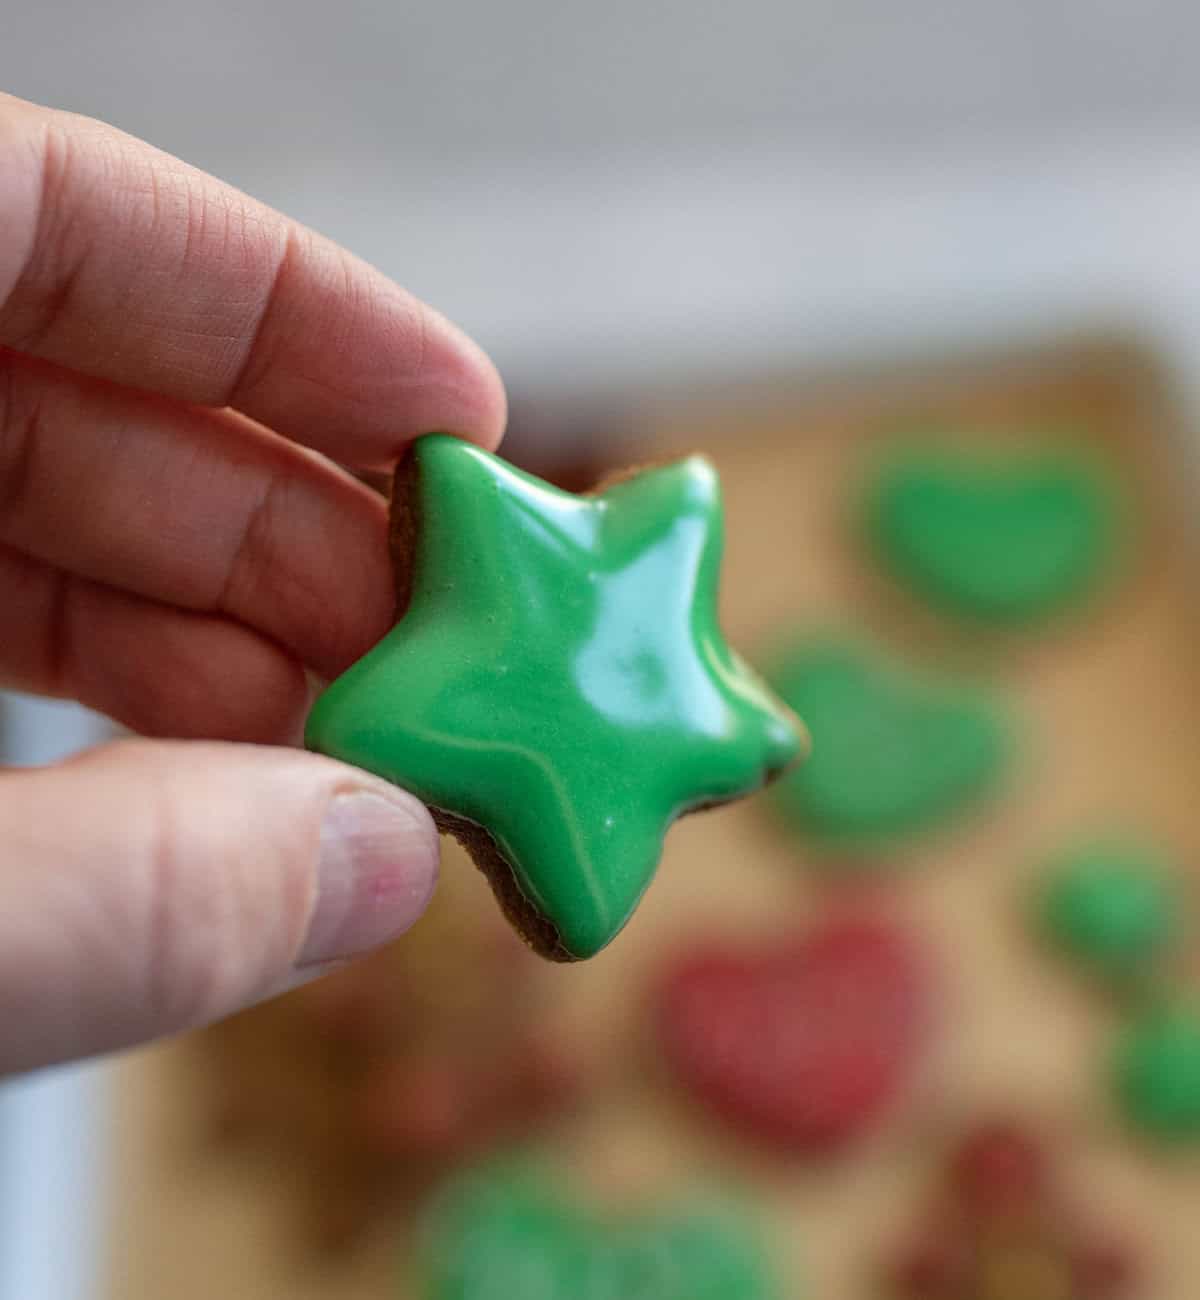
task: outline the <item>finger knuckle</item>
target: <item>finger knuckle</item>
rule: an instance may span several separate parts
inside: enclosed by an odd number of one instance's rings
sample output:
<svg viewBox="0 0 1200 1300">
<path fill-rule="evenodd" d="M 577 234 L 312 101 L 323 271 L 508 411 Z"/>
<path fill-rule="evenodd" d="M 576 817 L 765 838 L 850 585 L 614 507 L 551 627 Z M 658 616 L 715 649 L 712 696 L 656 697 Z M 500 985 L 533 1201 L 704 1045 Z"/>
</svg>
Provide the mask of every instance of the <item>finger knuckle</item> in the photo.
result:
<svg viewBox="0 0 1200 1300">
<path fill-rule="evenodd" d="M 76 119 L 54 114 L 44 124 L 40 145 L 41 185 L 32 205 L 31 237 L 23 268 L 5 304 L 5 340 L 20 351 L 36 354 L 44 350 L 74 297 L 91 245 L 91 234 L 87 223 L 79 218 L 97 179 L 81 166 Z"/>
<path fill-rule="evenodd" d="M 23 506 L 31 497 L 42 421 L 42 405 L 39 386 L 29 382 L 27 373 L 17 357 L 0 350 L 0 538 L 6 537 Z"/>
<path fill-rule="evenodd" d="M 193 853 L 177 801 L 170 792 L 170 782 L 159 778 L 157 796 L 151 800 L 145 846 L 143 924 L 144 931 L 146 996 L 152 1021 L 164 1027 L 197 1023 L 206 1018 L 218 995 L 218 965 L 220 956 L 212 942 L 197 942 L 197 937 L 212 929 L 212 904 L 191 887 Z"/>
</svg>

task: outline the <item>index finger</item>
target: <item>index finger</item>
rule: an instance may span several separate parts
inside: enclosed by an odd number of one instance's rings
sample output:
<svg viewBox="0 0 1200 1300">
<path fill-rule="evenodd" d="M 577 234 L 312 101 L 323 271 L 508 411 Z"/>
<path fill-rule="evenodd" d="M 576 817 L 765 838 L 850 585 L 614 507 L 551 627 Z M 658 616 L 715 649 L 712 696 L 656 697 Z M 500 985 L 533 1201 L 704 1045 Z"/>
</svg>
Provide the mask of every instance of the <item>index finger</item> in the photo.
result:
<svg viewBox="0 0 1200 1300">
<path fill-rule="evenodd" d="M 409 437 L 442 428 L 493 446 L 503 430 L 506 402 L 497 372 L 482 351 L 445 318 L 345 250 L 219 181 L 109 126 L 0 95 L 0 343 L 93 376 L 197 404 L 235 407 L 256 420 L 343 462 L 369 465 L 390 461 Z"/>
</svg>

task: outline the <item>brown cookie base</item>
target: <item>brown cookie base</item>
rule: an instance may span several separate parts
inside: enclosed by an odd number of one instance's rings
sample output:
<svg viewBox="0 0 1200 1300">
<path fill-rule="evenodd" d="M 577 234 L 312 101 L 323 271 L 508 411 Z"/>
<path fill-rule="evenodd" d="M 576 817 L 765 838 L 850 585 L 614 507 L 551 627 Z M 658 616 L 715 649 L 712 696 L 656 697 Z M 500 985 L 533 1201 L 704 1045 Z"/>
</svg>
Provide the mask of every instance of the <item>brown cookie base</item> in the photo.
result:
<svg viewBox="0 0 1200 1300">
<path fill-rule="evenodd" d="M 563 947 L 556 927 L 537 911 L 521 890 L 511 866 L 486 828 L 468 819 L 441 809 L 431 808 L 431 813 L 439 831 L 452 836 L 462 847 L 487 880 L 504 915 L 517 933 L 534 952 L 551 961 L 568 963 L 580 960 Z"/>
</svg>

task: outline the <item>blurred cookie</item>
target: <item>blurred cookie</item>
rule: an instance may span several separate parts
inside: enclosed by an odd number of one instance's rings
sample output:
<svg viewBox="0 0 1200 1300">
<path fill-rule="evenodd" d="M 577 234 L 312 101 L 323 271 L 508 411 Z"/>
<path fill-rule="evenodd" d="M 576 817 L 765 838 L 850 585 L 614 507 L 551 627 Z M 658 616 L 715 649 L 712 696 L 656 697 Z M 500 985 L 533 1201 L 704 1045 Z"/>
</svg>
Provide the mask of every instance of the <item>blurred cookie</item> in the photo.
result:
<svg viewBox="0 0 1200 1300">
<path fill-rule="evenodd" d="M 1090 840 L 1064 853 L 1049 868 L 1037 899 L 1037 921 L 1042 932 L 1060 951 L 1106 979 L 1127 986 L 1134 982 L 1146 983 L 1167 954 L 1180 927 L 1180 902 L 1163 855 L 1149 844 L 1127 837 Z"/>
<path fill-rule="evenodd" d="M 486 1167 L 456 1178 L 438 1196 L 426 1218 L 419 1269 L 419 1300 L 611 1300 L 783 1300 L 783 1293 L 754 1223 L 742 1209 L 693 1195 L 687 1205 L 671 1209 L 622 1207 L 619 1213 L 600 1214 L 579 1206 L 570 1193 L 536 1166 L 518 1165 Z"/>
<path fill-rule="evenodd" d="M 879 915 L 838 913 L 800 934 L 766 939 L 759 948 L 710 940 L 684 952 L 666 974 L 658 1001 L 659 1033 L 664 1055 L 680 1082 L 717 1115 L 753 1139 L 786 1154 L 819 1155 L 833 1153 L 872 1126 L 902 1092 L 930 1035 L 933 995 L 928 964 L 908 935 Z"/>
<path fill-rule="evenodd" d="M 976 805 L 997 786 L 1010 756 L 1012 726 L 996 698 L 981 688 L 917 673 L 881 655 L 843 640 L 825 638 L 802 641 L 776 659 L 769 678 L 786 702 L 804 718 L 812 739 L 812 754 L 802 766 L 785 775 L 772 793 L 773 803 L 791 827 L 829 847 L 850 850 L 886 848 L 892 841 L 938 827 Z"/>
<path fill-rule="evenodd" d="M 1117 1300 L 1133 1296 L 1139 1280 L 1138 1258 L 1128 1242 L 1112 1232 L 1099 1233 L 1085 1225 L 1058 1183 L 1049 1152 L 1040 1138 L 1020 1123 L 1003 1120 L 987 1123 L 967 1134 L 950 1154 L 949 1167 L 913 1240 L 899 1251 L 885 1270 L 883 1293 L 898 1300 Z"/>
<path fill-rule="evenodd" d="M 1012 450 L 957 446 L 945 441 L 895 446 L 874 470 L 867 485 L 864 515 L 868 539 L 879 566 L 899 585 L 938 611 L 982 626 L 1005 627 L 1038 624 L 1093 597 L 1112 574 L 1123 537 L 1123 514 L 1113 475 L 1093 453 L 1052 441 Z"/>
<path fill-rule="evenodd" d="M 449 1169 L 500 1142 L 540 1130 L 577 1101 L 586 1075 L 572 1052 L 543 1028 L 536 976 L 542 968 L 502 923 L 487 899 L 462 887 L 472 879 L 448 871 L 428 913 L 409 934 L 389 948 L 263 1007 L 253 1009 L 208 1032 L 217 1124 L 226 1137 L 276 1147 L 297 1171 L 297 1188 L 311 1212 L 306 1236 L 316 1245 L 352 1245 L 390 1205 L 413 1198 Z"/>
<path fill-rule="evenodd" d="M 1123 1034 L 1117 1053 L 1115 1076 L 1119 1100 L 1131 1122 L 1147 1136 L 1168 1145 L 1200 1143 L 1200 1014 L 1193 1006 L 1179 1005 L 1156 1010 L 1136 1020 Z"/>
</svg>

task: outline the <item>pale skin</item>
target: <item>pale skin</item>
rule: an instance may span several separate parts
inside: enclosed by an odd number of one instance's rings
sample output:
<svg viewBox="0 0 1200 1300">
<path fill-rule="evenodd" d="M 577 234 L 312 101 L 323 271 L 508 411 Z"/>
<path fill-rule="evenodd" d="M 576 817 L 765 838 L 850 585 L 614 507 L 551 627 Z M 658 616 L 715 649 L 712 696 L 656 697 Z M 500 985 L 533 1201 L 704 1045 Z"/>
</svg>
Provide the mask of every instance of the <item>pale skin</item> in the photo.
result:
<svg viewBox="0 0 1200 1300">
<path fill-rule="evenodd" d="M 506 422 L 503 386 L 485 354 L 443 317 L 346 251 L 218 181 L 108 126 L 0 95 L 0 686 L 82 701 L 145 738 L 118 742 L 51 769 L 0 771 L 0 1071 L 24 1069 L 127 1045 L 217 1018 L 401 933 L 419 916 L 435 884 L 438 842 L 425 808 L 401 791 L 295 747 L 314 687 L 364 653 L 389 626 L 392 602 L 384 504 L 340 466 L 386 467 L 414 435 L 440 428 L 494 448 Z"/>
</svg>

